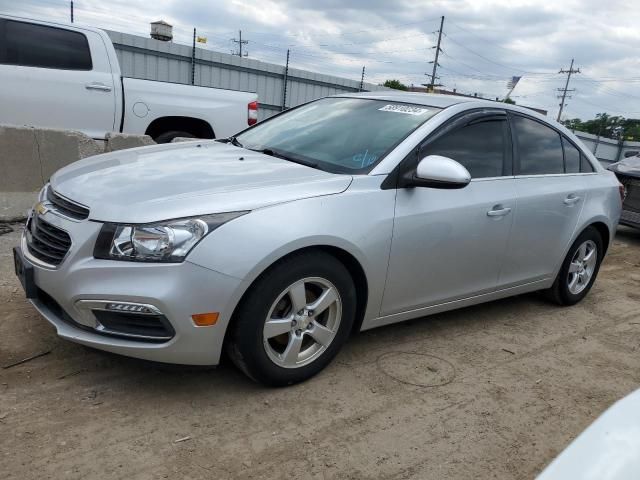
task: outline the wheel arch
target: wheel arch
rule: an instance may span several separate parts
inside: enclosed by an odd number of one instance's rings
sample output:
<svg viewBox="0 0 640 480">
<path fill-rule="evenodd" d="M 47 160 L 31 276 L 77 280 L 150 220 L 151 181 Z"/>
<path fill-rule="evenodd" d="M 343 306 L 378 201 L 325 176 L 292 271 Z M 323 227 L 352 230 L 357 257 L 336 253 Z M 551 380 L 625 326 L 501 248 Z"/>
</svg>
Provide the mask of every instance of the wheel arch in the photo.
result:
<svg viewBox="0 0 640 480">
<path fill-rule="evenodd" d="M 345 266 L 352 277 L 356 291 L 356 316 L 352 328 L 352 333 L 359 332 L 365 316 L 369 298 L 369 283 L 364 269 L 360 261 L 350 252 L 343 248 L 334 245 L 326 244 L 318 244 L 298 248 L 278 257 L 261 270 L 259 274 L 253 277 L 244 290 L 233 308 L 233 311 L 226 327 L 223 344 L 227 344 L 229 332 L 233 331 L 233 325 L 236 320 L 236 313 L 254 284 L 271 269 L 281 262 L 293 256 L 315 251 L 319 251 L 327 253 L 333 256 Z"/>
<path fill-rule="evenodd" d="M 154 119 L 147 127 L 145 133 L 155 139 L 159 135 L 166 132 L 175 130 L 188 132 L 192 134 L 197 138 L 202 138 L 211 139 L 216 138 L 215 133 L 210 123 L 205 120 L 199 118 L 186 116 L 163 116 Z"/>
<path fill-rule="evenodd" d="M 613 232 L 611 232 L 611 227 L 607 224 L 608 218 L 599 216 L 590 219 L 576 228 L 572 237 L 565 247 L 561 257 L 555 269 L 551 278 L 555 279 L 559 272 L 563 262 L 571 247 L 576 240 L 587 228 L 592 227 L 596 229 L 601 236 L 604 248 L 603 257 L 607 252 L 610 243 L 613 236 Z"/>
<path fill-rule="evenodd" d="M 600 221 L 596 221 L 584 227 L 580 233 L 590 227 L 592 227 L 596 229 L 600 235 L 602 239 L 604 248 L 603 257 L 607 252 L 610 243 L 611 237 L 611 233 L 608 226 L 604 222 Z"/>
</svg>

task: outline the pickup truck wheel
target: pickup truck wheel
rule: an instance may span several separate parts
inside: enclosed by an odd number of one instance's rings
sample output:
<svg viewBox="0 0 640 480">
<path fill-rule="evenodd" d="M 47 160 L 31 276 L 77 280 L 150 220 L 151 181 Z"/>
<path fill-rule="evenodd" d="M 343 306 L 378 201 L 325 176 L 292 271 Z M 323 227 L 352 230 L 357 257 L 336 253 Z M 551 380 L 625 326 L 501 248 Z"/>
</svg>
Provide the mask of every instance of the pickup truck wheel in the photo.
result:
<svg viewBox="0 0 640 480">
<path fill-rule="evenodd" d="M 285 259 L 275 264 L 252 285 L 235 314 L 227 345 L 227 352 L 237 367 L 254 380 L 269 386 L 286 386 L 303 381 L 318 373 L 330 363 L 348 337 L 355 317 L 356 301 L 355 288 L 350 273 L 342 263 L 330 254 L 320 251 L 303 253 Z"/>
<path fill-rule="evenodd" d="M 157 135 L 154 139 L 156 143 L 160 144 L 165 143 L 169 143 L 175 138 L 183 137 L 190 138 L 195 138 L 195 136 L 189 132 L 179 131 L 168 131 Z"/>
</svg>

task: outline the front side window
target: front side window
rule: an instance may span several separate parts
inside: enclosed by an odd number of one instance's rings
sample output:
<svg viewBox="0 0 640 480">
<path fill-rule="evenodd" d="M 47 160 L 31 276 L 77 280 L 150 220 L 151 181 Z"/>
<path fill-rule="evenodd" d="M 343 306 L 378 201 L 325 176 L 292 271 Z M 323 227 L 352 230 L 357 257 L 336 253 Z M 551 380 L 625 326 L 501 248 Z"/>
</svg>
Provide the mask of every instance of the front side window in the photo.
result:
<svg viewBox="0 0 640 480">
<path fill-rule="evenodd" d="M 505 167 L 505 157 L 508 141 L 508 131 L 506 119 L 494 119 L 481 120 L 465 126 L 443 136 L 428 144 L 421 152 L 421 157 L 428 155 L 439 155 L 451 158 L 466 167 L 472 178 L 481 178 L 501 176 L 507 174 Z"/>
<path fill-rule="evenodd" d="M 564 173 L 563 150 L 559 133 L 537 121 L 521 116 L 514 116 L 512 124 L 514 129 L 517 142 L 519 158 L 519 175 L 558 174 Z"/>
<path fill-rule="evenodd" d="M 87 38 L 81 33 L 54 27 L 7 20 L 0 30 L 0 64 L 69 70 L 92 70 L 91 56 Z"/>
<path fill-rule="evenodd" d="M 366 173 L 413 131 L 442 109 L 435 107 L 361 98 L 326 98 L 301 106 L 258 125 L 237 136 L 236 140 L 242 147 L 276 156 L 334 173 Z"/>
</svg>

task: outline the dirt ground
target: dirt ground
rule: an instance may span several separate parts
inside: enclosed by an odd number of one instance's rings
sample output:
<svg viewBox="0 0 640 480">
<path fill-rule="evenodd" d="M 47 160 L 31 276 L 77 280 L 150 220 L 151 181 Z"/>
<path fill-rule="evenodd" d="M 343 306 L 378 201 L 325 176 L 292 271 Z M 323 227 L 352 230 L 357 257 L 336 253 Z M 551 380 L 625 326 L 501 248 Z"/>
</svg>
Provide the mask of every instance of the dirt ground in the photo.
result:
<svg viewBox="0 0 640 480">
<path fill-rule="evenodd" d="M 593 290 L 581 304 L 567 309 L 551 305 L 534 293 L 366 332 L 353 338 L 329 368 L 305 384 L 283 389 L 266 389 L 251 382 L 226 363 L 216 369 L 162 365 L 113 355 L 59 340 L 53 328 L 26 302 L 12 271 L 11 247 L 17 243 L 18 231 L 0 237 L 0 366 L 46 351 L 52 353 L 0 372 L 0 476 L 4 479 L 232 479 L 264 478 L 275 479 L 531 479 L 610 404 L 640 386 L 640 232 L 621 228 Z"/>
</svg>

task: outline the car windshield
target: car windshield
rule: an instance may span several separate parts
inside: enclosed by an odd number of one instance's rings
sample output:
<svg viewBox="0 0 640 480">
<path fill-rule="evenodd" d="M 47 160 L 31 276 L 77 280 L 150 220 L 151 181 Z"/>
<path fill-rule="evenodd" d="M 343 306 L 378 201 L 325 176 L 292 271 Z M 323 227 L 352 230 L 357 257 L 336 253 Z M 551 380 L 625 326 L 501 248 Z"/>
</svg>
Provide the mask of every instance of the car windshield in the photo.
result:
<svg viewBox="0 0 640 480">
<path fill-rule="evenodd" d="M 400 142 L 419 126 L 442 109 L 435 107 L 369 99 L 335 97 L 322 99 L 299 107 L 247 130 L 232 140 L 237 145 L 335 173 L 366 173 Z"/>
</svg>

